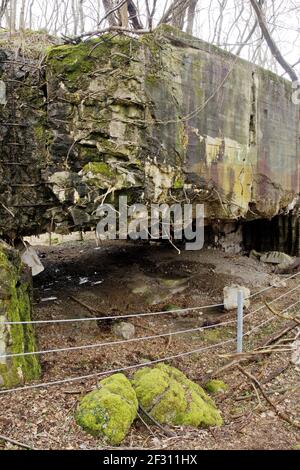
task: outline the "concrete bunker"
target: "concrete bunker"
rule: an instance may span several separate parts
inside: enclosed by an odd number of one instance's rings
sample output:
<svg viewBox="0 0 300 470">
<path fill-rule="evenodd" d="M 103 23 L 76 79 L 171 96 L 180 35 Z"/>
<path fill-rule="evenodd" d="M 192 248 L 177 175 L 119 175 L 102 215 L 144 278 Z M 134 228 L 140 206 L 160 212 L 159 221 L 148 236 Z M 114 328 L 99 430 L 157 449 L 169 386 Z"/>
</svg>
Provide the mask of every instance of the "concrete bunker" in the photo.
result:
<svg viewBox="0 0 300 470">
<path fill-rule="evenodd" d="M 48 232 L 64 234 L 77 230 L 88 230 L 96 225 L 95 211 L 104 201 L 115 205 L 120 195 L 126 195 L 131 203 L 172 203 L 176 200 L 205 204 L 205 222 L 210 233 L 227 249 L 244 241 L 247 247 L 279 248 L 299 256 L 299 221 L 296 202 L 299 191 L 299 107 L 292 102 L 292 88 L 288 81 L 168 26 L 164 26 L 140 38 L 112 35 L 76 45 L 61 45 L 48 48 L 44 63 L 40 67 L 35 51 L 17 61 L 5 44 L 1 45 L 0 66 L 0 131 L 1 149 L 0 172 L 0 237 L 13 245 L 25 236 Z M 251 234 L 258 234 L 257 226 L 265 227 L 269 219 L 273 239 L 269 240 L 264 227 L 261 231 L 261 240 L 256 240 Z M 286 226 L 293 226 L 287 240 Z M 228 235 L 239 240 L 228 241 Z"/>
</svg>

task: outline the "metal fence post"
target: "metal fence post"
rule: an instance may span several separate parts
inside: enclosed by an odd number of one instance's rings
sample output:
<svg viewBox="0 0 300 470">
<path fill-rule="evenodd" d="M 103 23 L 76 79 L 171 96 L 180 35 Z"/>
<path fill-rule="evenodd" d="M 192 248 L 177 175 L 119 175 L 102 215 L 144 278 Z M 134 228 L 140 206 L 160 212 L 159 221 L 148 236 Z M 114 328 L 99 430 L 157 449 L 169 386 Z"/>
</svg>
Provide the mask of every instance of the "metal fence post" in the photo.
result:
<svg viewBox="0 0 300 470">
<path fill-rule="evenodd" d="M 237 353 L 242 353 L 243 351 L 243 315 L 244 297 L 243 292 L 244 291 L 240 290 L 237 293 Z"/>
</svg>

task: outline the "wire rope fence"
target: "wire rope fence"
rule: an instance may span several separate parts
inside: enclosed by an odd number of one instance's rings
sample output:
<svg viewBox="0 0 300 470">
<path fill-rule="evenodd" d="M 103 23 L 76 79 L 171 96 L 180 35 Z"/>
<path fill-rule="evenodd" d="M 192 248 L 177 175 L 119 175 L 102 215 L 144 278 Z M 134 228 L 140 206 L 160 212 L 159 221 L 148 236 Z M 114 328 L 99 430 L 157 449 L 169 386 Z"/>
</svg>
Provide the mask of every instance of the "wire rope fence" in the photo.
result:
<svg viewBox="0 0 300 470">
<path fill-rule="evenodd" d="M 232 338 L 209 345 L 200 347 L 140 363 L 125 365 L 124 366 L 72 377 L 66 377 L 55 380 L 30 384 L 6 389 L 0 389 L 0 395 L 7 394 L 13 392 L 30 390 L 76 382 L 104 376 L 119 372 L 124 372 L 192 355 L 215 349 L 216 350 L 228 345 L 234 345 L 237 338 L 233 336 Z M 10 353 L 0 355 L 0 360 L 8 360 L 14 357 L 33 355 L 43 355 L 57 353 L 63 353 L 108 347 L 122 346 L 127 344 L 143 342 L 161 338 L 173 337 L 187 334 L 204 332 L 208 330 L 229 327 L 237 328 L 237 318 L 231 320 L 225 321 L 211 325 L 201 326 L 173 331 L 161 332 L 152 335 L 136 337 L 129 339 L 110 341 L 74 346 L 33 351 L 26 351 L 18 353 Z M 216 308 L 225 306 L 221 302 L 216 304 L 206 305 L 195 307 L 155 312 L 140 312 L 121 315 L 94 317 L 69 318 L 45 320 L 35 320 L 23 322 L 3 322 L 3 325 L 46 324 L 57 324 L 73 322 L 107 320 L 118 320 L 126 318 L 132 318 L 164 315 L 172 313 L 186 314 L 200 310 Z M 273 315 L 257 325 L 251 327 L 244 333 L 242 333 L 242 337 L 246 338 L 277 318 Z M 272 304 L 286 298 L 300 289 L 300 282 L 268 302 Z M 243 318 L 243 323 L 252 318 L 259 312 L 267 308 L 265 303 L 247 313 Z M 268 286 L 250 295 L 249 299 L 257 298 L 261 295 L 276 288 L 273 286 Z M 283 313 L 295 308 L 300 302 L 300 300 L 294 301 L 286 306 L 282 312 Z M 285 281 L 298 278 L 299 272 L 285 278 Z"/>
</svg>

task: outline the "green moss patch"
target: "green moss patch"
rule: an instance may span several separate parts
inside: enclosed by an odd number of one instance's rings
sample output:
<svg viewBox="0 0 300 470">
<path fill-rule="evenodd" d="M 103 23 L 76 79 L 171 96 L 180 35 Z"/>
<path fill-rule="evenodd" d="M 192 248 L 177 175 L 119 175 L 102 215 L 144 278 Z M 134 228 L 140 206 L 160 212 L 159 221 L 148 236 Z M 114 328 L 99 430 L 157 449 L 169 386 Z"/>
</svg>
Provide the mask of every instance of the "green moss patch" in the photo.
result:
<svg viewBox="0 0 300 470">
<path fill-rule="evenodd" d="M 91 48 L 91 43 L 82 43 L 76 46 L 70 45 L 65 45 L 53 48 L 48 52 L 47 61 L 52 67 L 53 72 L 60 76 L 65 76 L 69 81 L 74 82 L 82 75 L 92 71 L 94 67 L 94 59 L 90 56 Z"/>
<path fill-rule="evenodd" d="M 205 388 L 208 392 L 213 394 L 222 393 L 226 392 L 228 390 L 228 386 L 223 381 L 215 379 L 213 379 L 206 383 Z"/>
<path fill-rule="evenodd" d="M 102 175 L 108 178 L 109 178 L 113 177 L 114 173 L 113 172 L 107 163 L 103 162 L 89 162 L 88 164 L 84 166 L 83 171 L 85 173 L 91 172 L 95 175 Z"/>
<path fill-rule="evenodd" d="M 104 162 L 89 162 L 84 166 L 82 171 L 83 177 L 83 181 L 88 183 L 89 185 L 104 189 L 110 188 L 115 185 L 117 180 L 117 176 L 116 172 L 112 170 L 108 164 Z"/>
<path fill-rule="evenodd" d="M 76 421 L 87 432 L 97 437 L 103 437 L 114 445 L 120 444 L 126 436 L 131 426 L 137 415 L 138 403 L 136 395 L 128 379 L 122 374 L 115 374 L 99 382 L 99 389 L 93 391 L 86 395 L 80 403 L 76 413 Z"/>
<path fill-rule="evenodd" d="M 220 413 L 212 400 L 199 385 L 191 381 L 181 372 L 175 368 L 164 364 L 160 364 L 153 368 L 146 367 L 136 372 L 134 376 L 133 385 L 139 402 L 146 411 L 161 424 L 182 425 L 189 425 L 194 427 L 207 426 L 219 426 L 223 423 Z"/>
<path fill-rule="evenodd" d="M 84 77 L 84 75 L 92 73 L 100 65 L 107 67 L 108 63 L 114 68 L 116 68 L 127 65 L 132 52 L 138 48 L 138 42 L 130 38 L 118 38 L 107 34 L 101 38 L 94 39 L 75 45 L 64 45 L 48 48 L 46 60 L 47 64 L 55 75 L 68 80 L 72 84 L 76 83 Z M 117 48 L 118 54 L 113 52 L 113 48 Z"/>
<path fill-rule="evenodd" d="M 31 321 L 31 276 L 26 276 L 26 272 L 21 262 L 18 252 L 2 241 L 0 245 L 0 334 L 1 354 L 18 354 L 24 352 L 32 352 L 36 350 L 36 346 L 34 330 L 32 324 L 1 325 L 1 323 L 8 321 L 12 322 Z M 36 355 L 21 356 L 0 359 L 0 386 L 11 387 L 23 382 L 39 378 L 40 374 L 40 364 Z"/>
</svg>

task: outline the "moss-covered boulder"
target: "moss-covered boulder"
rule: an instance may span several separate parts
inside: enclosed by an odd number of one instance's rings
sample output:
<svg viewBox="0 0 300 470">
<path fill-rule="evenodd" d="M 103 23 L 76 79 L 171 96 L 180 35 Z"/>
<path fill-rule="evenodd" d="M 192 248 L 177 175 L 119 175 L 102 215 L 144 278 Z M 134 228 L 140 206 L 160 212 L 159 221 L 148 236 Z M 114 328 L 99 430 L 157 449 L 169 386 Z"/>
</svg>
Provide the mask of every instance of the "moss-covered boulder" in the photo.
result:
<svg viewBox="0 0 300 470">
<path fill-rule="evenodd" d="M 18 252 L 5 243 L 0 240 L 0 387 L 11 387 L 29 380 L 36 379 L 40 376 L 40 367 L 37 355 L 22 355 L 23 352 L 33 352 L 36 348 L 34 331 L 32 324 L 15 324 L 7 325 L 6 322 L 19 322 L 31 320 L 31 275 L 22 263 Z M 16 354 L 22 354 L 20 355 L 10 356 Z"/>
<path fill-rule="evenodd" d="M 164 364 L 160 364 L 153 368 L 146 367 L 136 372 L 134 376 L 133 385 L 140 405 L 154 418 L 162 424 L 200 426 L 219 426 L 223 423 L 220 413 L 212 400 L 204 391 L 200 386 L 190 380 L 181 372 L 175 368 Z"/>
<path fill-rule="evenodd" d="M 134 390 L 130 382 L 122 373 L 115 374 L 99 382 L 99 389 L 93 391 L 89 393 L 81 400 L 76 413 L 76 421 L 84 430 L 96 437 L 103 437 L 113 445 L 119 444 L 126 437 L 131 425 L 137 416 L 138 404 L 137 398 Z"/>
<path fill-rule="evenodd" d="M 209 393 L 214 394 L 223 393 L 227 391 L 228 390 L 228 386 L 223 381 L 215 379 L 212 379 L 205 384 L 205 388 Z"/>
</svg>

